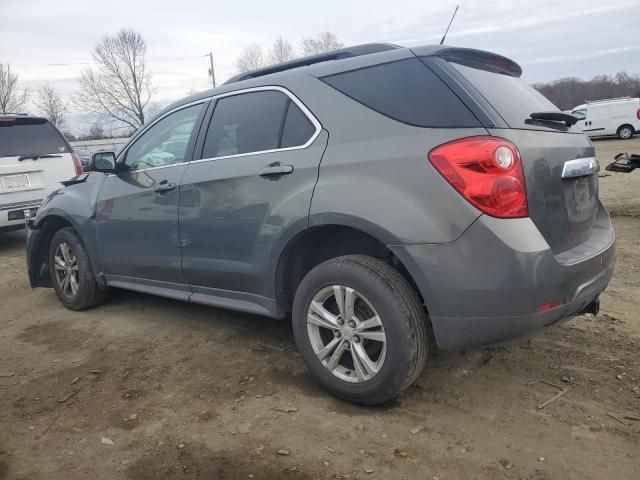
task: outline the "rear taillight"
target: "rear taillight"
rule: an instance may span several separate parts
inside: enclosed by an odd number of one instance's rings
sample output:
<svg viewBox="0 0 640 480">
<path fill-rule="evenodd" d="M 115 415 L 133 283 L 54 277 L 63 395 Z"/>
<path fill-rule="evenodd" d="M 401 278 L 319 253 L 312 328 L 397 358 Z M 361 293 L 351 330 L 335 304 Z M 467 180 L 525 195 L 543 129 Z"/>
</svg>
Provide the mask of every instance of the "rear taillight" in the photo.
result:
<svg viewBox="0 0 640 480">
<path fill-rule="evenodd" d="M 515 145 L 504 139 L 487 136 L 480 136 L 461 139 L 438 146 L 428 153 L 429 160 L 442 176 L 466 199 L 485 214 L 500 218 L 515 218 L 528 216 L 528 207 L 524 177 L 520 155 Z"/>
<path fill-rule="evenodd" d="M 71 154 L 74 164 L 76 175 L 80 175 L 83 174 L 83 169 L 82 164 L 79 157 L 78 156 L 75 152 L 72 152 Z"/>
<path fill-rule="evenodd" d="M 636 114 L 638 120 L 640 120 L 640 108 L 638 108 Z"/>
</svg>

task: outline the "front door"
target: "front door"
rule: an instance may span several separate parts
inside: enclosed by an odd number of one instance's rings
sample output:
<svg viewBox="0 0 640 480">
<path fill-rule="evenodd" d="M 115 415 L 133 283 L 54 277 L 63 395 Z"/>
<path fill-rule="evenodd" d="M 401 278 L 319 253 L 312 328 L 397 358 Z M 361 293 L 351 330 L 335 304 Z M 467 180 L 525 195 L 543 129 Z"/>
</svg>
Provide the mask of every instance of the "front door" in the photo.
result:
<svg viewBox="0 0 640 480">
<path fill-rule="evenodd" d="M 206 101 L 167 114 L 151 125 L 118 157 L 120 171 L 107 177 L 98 199 L 96 208 L 97 240 L 99 263 L 108 283 L 115 286 L 135 287 L 136 284 L 155 289 L 155 293 L 181 297 L 173 290 L 188 292 L 180 267 L 180 249 L 178 223 L 179 185 L 192 153 L 196 127 L 200 123 Z"/>
</svg>

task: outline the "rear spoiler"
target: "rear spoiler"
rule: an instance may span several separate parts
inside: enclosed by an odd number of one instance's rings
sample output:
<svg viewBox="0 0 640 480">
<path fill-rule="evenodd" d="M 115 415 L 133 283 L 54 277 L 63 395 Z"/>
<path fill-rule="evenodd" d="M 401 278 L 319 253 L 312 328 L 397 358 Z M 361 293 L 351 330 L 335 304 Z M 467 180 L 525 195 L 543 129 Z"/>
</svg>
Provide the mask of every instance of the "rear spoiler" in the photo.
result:
<svg viewBox="0 0 640 480">
<path fill-rule="evenodd" d="M 508 58 L 497 54 L 481 50 L 465 48 L 460 48 L 444 46 L 428 46 L 424 47 L 418 47 L 410 49 L 417 56 L 434 56 L 442 58 L 448 61 L 453 62 L 471 67 L 512 76 L 519 77 L 522 75 L 522 69 L 519 64 Z"/>
</svg>

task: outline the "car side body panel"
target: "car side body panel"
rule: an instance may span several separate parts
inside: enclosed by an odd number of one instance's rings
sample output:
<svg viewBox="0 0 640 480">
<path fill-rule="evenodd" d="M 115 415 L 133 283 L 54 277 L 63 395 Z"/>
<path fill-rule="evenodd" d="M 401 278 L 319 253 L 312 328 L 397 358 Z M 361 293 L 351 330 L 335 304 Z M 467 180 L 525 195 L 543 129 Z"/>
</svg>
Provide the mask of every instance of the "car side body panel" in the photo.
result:
<svg viewBox="0 0 640 480">
<path fill-rule="evenodd" d="M 240 292 L 275 299 L 275 290 L 273 281 L 274 261 L 278 259 L 288 240 L 307 227 L 309 207 L 318 175 L 318 167 L 328 140 L 328 132 L 322 131 L 307 148 L 277 151 L 240 157 L 203 160 L 191 162 L 182 181 L 181 194 L 183 199 L 187 196 L 193 199 L 192 203 L 181 202 L 180 223 L 182 254 L 182 269 L 194 293 L 194 301 L 201 296 L 224 294 L 223 290 Z M 293 167 L 293 172 L 279 177 L 268 178 L 258 175 L 261 169 L 276 162 Z"/>
<path fill-rule="evenodd" d="M 34 253 L 40 249 L 41 234 L 47 222 L 53 219 L 62 219 L 76 229 L 88 251 L 94 272 L 100 272 L 100 266 L 97 261 L 98 257 L 96 245 L 95 210 L 98 196 L 107 175 L 95 172 L 86 174 L 86 180 L 82 182 L 58 189 L 45 198 L 39 208 L 36 216 L 28 230 L 27 249 L 27 262 L 30 279 L 32 286 L 38 286 L 37 275 L 41 267 L 39 263 L 40 259 L 34 257 Z"/>
</svg>

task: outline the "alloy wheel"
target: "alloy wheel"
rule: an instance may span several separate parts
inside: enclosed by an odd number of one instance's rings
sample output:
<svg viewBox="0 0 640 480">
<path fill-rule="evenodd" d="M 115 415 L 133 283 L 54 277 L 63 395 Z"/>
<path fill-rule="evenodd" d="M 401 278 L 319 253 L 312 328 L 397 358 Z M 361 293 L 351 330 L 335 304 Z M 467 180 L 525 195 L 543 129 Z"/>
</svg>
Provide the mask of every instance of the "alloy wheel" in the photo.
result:
<svg viewBox="0 0 640 480">
<path fill-rule="evenodd" d="M 333 285 L 321 289 L 313 298 L 309 306 L 307 316 L 307 331 L 312 348 L 317 357 L 326 369 L 339 379 L 352 383 L 361 383 L 372 379 L 381 369 L 385 360 L 387 343 L 387 339 L 381 319 L 372 304 L 359 292 L 352 288 L 340 285 Z"/>
<path fill-rule="evenodd" d="M 80 284 L 79 277 L 79 271 L 76 257 L 68 242 L 61 242 L 56 248 L 54 256 L 54 266 L 56 275 L 56 279 L 61 292 L 68 297 L 74 297 L 78 292 Z"/>
</svg>

